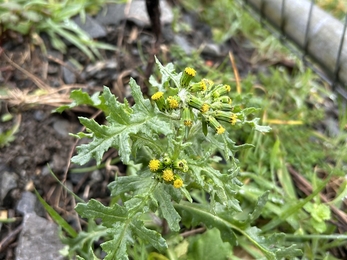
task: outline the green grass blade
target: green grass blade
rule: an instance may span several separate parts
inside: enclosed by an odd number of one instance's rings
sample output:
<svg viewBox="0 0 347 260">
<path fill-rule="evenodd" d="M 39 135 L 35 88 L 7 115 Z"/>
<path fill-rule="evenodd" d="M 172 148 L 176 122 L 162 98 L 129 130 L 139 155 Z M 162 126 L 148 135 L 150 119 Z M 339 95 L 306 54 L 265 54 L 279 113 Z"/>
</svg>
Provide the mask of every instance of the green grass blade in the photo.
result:
<svg viewBox="0 0 347 260">
<path fill-rule="evenodd" d="M 326 185 L 329 181 L 331 177 L 331 175 L 329 175 L 329 176 L 321 185 L 317 187 L 317 189 L 313 191 L 311 195 L 310 195 L 300 202 L 292 207 L 291 207 L 286 210 L 277 218 L 272 219 L 269 223 L 262 227 L 262 232 L 266 232 L 274 228 L 279 225 L 284 221 L 290 216 L 299 210 L 308 202 L 314 198 Z"/>
<path fill-rule="evenodd" d="M 55 211 L 40 195 L 37 191 L 36 189 L 34 190 L 37 197 L 45 209 L 57 224 L 65 230 L 70 236 L 74 238 L 78 235 L 76 231 Z"/>
</svg>

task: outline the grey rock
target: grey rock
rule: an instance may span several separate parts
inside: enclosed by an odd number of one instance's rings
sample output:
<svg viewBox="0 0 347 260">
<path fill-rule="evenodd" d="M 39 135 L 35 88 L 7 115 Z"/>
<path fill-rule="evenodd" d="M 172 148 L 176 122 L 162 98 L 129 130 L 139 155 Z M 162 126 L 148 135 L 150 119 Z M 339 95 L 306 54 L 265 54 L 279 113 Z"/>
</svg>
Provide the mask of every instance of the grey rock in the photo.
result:
<svg viewBox="0 0 347 260">
<path fill-rule="evenodd" d="M 45 260 L 50 259 L 59 260 L 63 260 L 64 258 L 59 252 L 64 246 L 60 240 L 58 232 L 58 228 L 56 224 L 45 219 L 40 217 L 33 213 L 29 213 L 24 216 L 23 221 L 23 228 L 19 237 L 18 244 L 16 250 L 16 260 Z"/>
<path fill-rule="evenodd" d="M 190 55 L 194 49 L 189 43 L 186 39 L 185 37 L 179 35 L 175 35 L 174 38 L 175 45 L 176 44 L 188 55 Z"/>
<path fill-rule="evenodd" d="M 324 120 L 324 124 L 328 133 L 329 136 L 334 137 L 338 136 L 340 133 L 340 131 L 339 122 L 333 118 L 329 117 Z"/>
<path fill-rule="evenodd" d="M 202 51 L 203 54 L 206 54 L 214 56 L 220 56 L 221 54 L 220 46 L 216 44 L 210 43 L 206 43 Z"/>
<path fill-rule="evenodd" d="M 124 15 L 125 5 L 121 4 L 108 4 L 104 9 L 99 12 L 95 19 L 100 23 L 103 25 L 118 25 L 121 21 L 125 19 L 125 13 Z"/>
<path fill-rule="evenodd" d="M 43 121 L 46 117 L 46 115 L 44 111 L 40 110 L 35 110 L 33 114 L 35 120 L 39 122 Z"/>
<path fill-rule="evenodd" d="M 99 12 L 96 18 L 97 21 L 104 25 L 117 25 L 123 20 L 128 20 L 132 21 L 139 26 L 143 27 L 150 26 L 150 21 L 146 9 L 145 1 L 141 0 L 133 0 L 130 4 L 129 9 L 127 8 L 126 4 L 111 4 L 107 5 L 105 9 Z M 171 8 L 166 1 L 162 0 L 160 1 L 161 21 L 162 24 L 170 24 L 173 20 L 173 13 Z M 128 9 L 128 13 L 126 13 L 127 9 Z"/>
<path fill-rule="evenodd" d="M 69 127 L 70 125 L 68 121 L 60 118 L 58 118 L 54 121 L 53 126 L 53 127 L 57 133 L 58 133 L 62 136 L 68 136 L 69 134 Z"/>
<path fill-rule="evenodd" d="M 28 191 L 24 191 L 20 200 L 19 200 L 16 208 L 18 212 L 22 213 L 24 215 L 31 213 L 36 213 L 37 215 L 44 216 L 44 211 L 43 207 L 39 202 L 36 196 L 32 193 Z"/>
<path fill-rule="evenodd" d="M 76 24 L 92 38 L 98 38 L 105 37 L 107 34 L 106 30 L 99 22 L 88 15 L 86 15 L 85 20 L 86 21 L 82 21 L 80 16 L 79 15 L 75 17 L 74 16 L 73 20 Z"/>
<path fill-rule="evenodd" d="M 18 177 L 16 173 L 5 170 L 4 169 L 1 173 L 0 171 L 0 201 L 2 201 L 10 190 L 17 187 L 17 185 Z"/>
<path fill-rule="evenodd" d="M 76 83 L 76 77 L 75 73 L 68 68 L 69 67 L 63 66 L 62 71 L 63 75 L 63 79 L 66 84 L 72 84 Z M 67 61 L 66 64 L 73 68 L 75 66 L 69 61 Z"/>
</svg>

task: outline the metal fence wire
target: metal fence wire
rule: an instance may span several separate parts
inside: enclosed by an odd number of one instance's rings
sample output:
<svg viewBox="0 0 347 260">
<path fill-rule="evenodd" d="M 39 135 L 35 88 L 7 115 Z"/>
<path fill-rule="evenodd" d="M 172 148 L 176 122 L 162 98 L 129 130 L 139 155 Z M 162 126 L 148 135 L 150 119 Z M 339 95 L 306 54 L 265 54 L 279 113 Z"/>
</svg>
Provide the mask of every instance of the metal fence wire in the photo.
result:
<svg viewBox="0 0 347 260">
<path fill-rule="evenodd" d="M 324 11 L 316 5 L 314 0 L 236 0 L 242 7 L 249 12 L 256 15 L 260 23 L 273 34 L 279 38 L 290 50 L 300 56 L 306 65 L 312 68 L 323 79 L 333 86 L 333 89 L 340 94 L 347 100 L 347 34 L 346 30 L 347 26 L 347 12 L 342 22 Z M 293 48 L 292 42 L 298 48 Z"/>
</svg>

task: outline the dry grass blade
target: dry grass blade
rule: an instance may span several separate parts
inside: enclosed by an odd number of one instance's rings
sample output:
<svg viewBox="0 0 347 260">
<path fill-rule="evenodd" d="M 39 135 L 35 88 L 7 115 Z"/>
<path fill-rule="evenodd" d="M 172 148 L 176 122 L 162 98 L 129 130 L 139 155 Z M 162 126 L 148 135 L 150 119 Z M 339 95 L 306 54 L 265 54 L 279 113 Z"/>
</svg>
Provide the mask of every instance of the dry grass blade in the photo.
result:
<svg viewBox="0 0 347 260">
<path fill-rule="evenodd" d="M 52 88 L 48 86 L 44 89 L 39 89 L 31 92 L 28 90 L 21 90 L 17 88 L 12 89 L 7 91 L 6 95 L 0 95 L 0 100 L 7 101 L 10 106 L 18 107 L 23 110 L 31 109 L 36 106 L 46 105 L 53 107 L 58 107 L 62 105 L 69 104 L 71 103 L 70 94 L 70 90 L 74 88 L 82 88 L 84 85 L 64 85 L 59 88 Z"/>
</svg>

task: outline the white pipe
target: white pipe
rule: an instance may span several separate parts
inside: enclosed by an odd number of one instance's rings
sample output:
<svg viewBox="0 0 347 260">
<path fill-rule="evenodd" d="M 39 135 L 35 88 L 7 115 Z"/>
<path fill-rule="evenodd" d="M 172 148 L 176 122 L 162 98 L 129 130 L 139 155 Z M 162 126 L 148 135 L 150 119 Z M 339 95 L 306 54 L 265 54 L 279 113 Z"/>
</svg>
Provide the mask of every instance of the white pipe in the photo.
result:
<svg viewBox="0 0 347 260">
<path fill-rule="evenodd" d="M 313 7 L 311 17 L 309 22 L 309 15 L 312 1 L 304 0 L 243 0 L 248 4 L 274 26 L 283 30 L 285 36 L 292 40 L 301 49 L 305 49 L 305 39 L 307 24 L 310 23 L 307 36 L 307 54 L 322 67 L 333 80 L 340 45 L 343 34 L 344 26 L 341 22 L 315 5 Z M 347 85 L 347 32 L 344 38 L 344 42 L 340 56 L 340 65 L 339 72 L 337 76 L 337 80 L 344 85 Z M 284 4 L 284 14 L 282 18 L 282 7 Z"/>
</svg>

